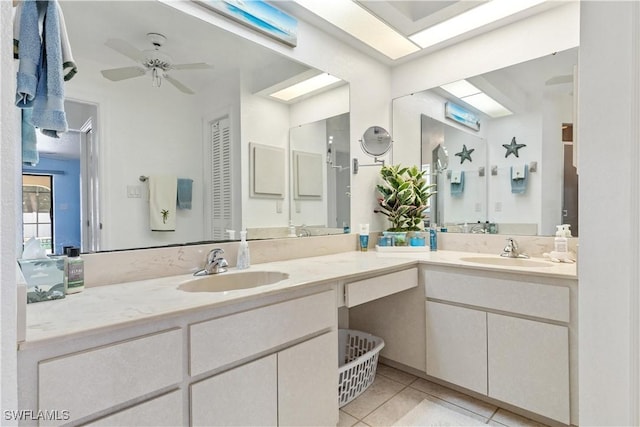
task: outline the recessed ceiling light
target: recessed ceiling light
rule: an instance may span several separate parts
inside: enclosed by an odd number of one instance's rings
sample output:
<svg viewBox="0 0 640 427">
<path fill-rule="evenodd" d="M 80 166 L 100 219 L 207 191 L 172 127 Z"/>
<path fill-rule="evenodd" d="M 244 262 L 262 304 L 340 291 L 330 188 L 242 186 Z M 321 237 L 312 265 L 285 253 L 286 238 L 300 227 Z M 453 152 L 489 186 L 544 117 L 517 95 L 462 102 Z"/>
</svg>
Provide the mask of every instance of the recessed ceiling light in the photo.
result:
<svg viewBox="0 0 640 427">
<path fill-rule="evenodd" d="M 420 48 L 402 35 L 352 0 L 294 0 L 301 6 L 355 37 L 381 53 L 394 60 L 420 50 Z"/>
<path fill-rule="evenodd" d="M 547 0 L 491 0 L 465 12 L 414 34 L 408 37 L 424 49 L 449 39 L 507 17 L 545 2 Z"/>
<path fill-rule="evenodd" d="M 455 82 L 440 86 L 441 88 L 455 96 L 459 98 L 479 93 L 482 91 L 473 85 L 466 80 L 460 80 Z"/>
<path fill-rule="evenodd" d="M 512 114 L 512 112 L 490 97 L 486 93 L 479 93 L 462 98 L 462 100 L 472 106 L 488 115 L 493 118 L 501 117 Z"/>
<path fill-rule="evenodd" d="M 466 80 L 462 80 L 439 86 L 443 89 L 461 100 L 493 118 L 495 118 L 513 114 L 512 112 L 472 84 Z"/>
<path fill-rule="evenodd" d="M 333 84 L 341 81 L 342 80 L 327 73 L 322 73 L 308 79 L 304 80 L 285 88 L 270 94 L 269 96 L 285 101 L 289 101 L 300 96 L 307 94 Z"/>
</svg>

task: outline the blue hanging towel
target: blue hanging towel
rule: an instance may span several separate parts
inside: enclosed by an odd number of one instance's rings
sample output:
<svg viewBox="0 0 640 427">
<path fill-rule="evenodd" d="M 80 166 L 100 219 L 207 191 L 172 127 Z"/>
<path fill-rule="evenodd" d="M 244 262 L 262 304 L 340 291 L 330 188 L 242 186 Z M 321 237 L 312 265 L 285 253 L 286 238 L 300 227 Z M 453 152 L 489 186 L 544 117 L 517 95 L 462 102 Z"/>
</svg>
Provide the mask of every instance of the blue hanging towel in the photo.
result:
<svg viewBox="0 0 640 427">
<path fill-rule="evenodd" d="M 179 178 L 177 180 L 177 207 L 180 209 L 191 209 L 192 205 L 192 191 L 193 179 Z"/>
<path fill-rule="evenodd" d="M 39 161 L 39 155 L 37 149 L 37 140 L 35 128 L 31 122 L 32 110 L 33 109 L 27 108 L 21 110 L 22 114 L 21 138 L 22 140 L 22 163 L 31 166 L 36 166 Z"/>
<path fill-rule="evenodd" d="M 452 171 L 451 176 L 451 196 L 458 197 L 462 196 L 464 189 L 464 171 Z"/>
<path fill-rule="evenodd" d="M 68 128 L 64 107 L 64 75 L 58 3 L 52 0 L 45 2 L 41 2 L 33 0 L 25 0 L 21 8 L 19 42 L 19 68 L 17 78 L 17 84 L 16 105 L 21 108 L 33 108 L 32 122 L 35 127 L 40 128 L 43 134 L 51 137 L 58 138 L 60 133 L 66 132 Z M 42 16 L 44 16 L 42 27 L 42 39 L 40 39 L 39 23 Z"/>
<path fill-rule="evenodd" d="M 525 164 L 520 166 L 512 166 L 510 175 L 511 187 L 511 192 L 515 194 L 522 194 L 526 192 L 528 177 L 528 166 L 529 165 Z"/>
</svg>

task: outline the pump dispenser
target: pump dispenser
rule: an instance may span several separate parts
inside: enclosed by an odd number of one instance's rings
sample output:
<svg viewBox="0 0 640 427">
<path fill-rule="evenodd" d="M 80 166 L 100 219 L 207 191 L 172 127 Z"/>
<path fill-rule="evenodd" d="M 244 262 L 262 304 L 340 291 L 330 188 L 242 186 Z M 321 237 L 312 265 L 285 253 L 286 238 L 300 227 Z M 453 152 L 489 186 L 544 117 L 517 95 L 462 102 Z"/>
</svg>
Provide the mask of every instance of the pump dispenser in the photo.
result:
<svg viewBox="0 0 640 427">
<path fill-rule="evenodd" d="M 567 239 L 565 236 L 566 231 L 563 225 L 558 225 L 557 228 L 556 236 L 554 240 L 554 252 L 561 253 L 568 253 L 568 246 Z"/>
<path fill-rule="evenodd" d="M 240 231 L 240 235 L 241 239 L 238 249 L 236 267 L 238 269 L 245 269 L 249 268 L 250 264 L 250 257 L 249 248 L 248 244 L 246 240 L 247 230 L 243 231 Z"/>
</svg>

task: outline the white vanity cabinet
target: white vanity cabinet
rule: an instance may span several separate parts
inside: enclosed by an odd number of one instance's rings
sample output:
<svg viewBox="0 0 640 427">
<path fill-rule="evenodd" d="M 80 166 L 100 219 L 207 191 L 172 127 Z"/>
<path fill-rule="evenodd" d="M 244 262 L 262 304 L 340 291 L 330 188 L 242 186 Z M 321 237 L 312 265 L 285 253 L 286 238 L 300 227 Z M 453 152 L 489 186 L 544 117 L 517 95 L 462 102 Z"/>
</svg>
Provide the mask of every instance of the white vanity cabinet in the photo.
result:
<svg viewBox="0 0 640 427">
<path fill-rule="evenodd" d="M 487 395 L 487 341 L 486 312 L 437 302 L 426 301 L 426 374 L 483 394 Z"/>
<path fill-rule="evenodd" d="M 19 351 L 20 407 L 36 411 L 60 411 L 60 416 L 50 421 L 30 419 L 21 421 L 21 425 L 295 425 L 335 425 L 338 420 L 338 373 L 337 302 L 335 283 L 238 302 L 235 304 L 192 311 L 127 327 L 28 347 Z"/>
<path fill-rule="evenodd" d="M 182 381 L 182 333 L 178 328 L 166 331 L 70 354 L 39 362 L 37 370 L 38 388 L 38 409 L 46 411 L 67 411 L 71 421 L 76 420 L 125 403 L 169 387 L 177 388 L 177 384 Z M 181 404 L 172 408 L 181 417 Z M 40 424 L 49 424 L 42 420 Z M 52 425 L 60 420 L 53 420 Z"/>
<path fill-rule="evenodd" d="M 336 425 L 338 410 L 337 390 L 338 350 L 336 300 L 334 290 L 316 294 L 196 324 L 190 326 L 191 375 L 198 375 L 211 369 L 215 374 L 190 386 L 192 423 L 196 426 L 231 425 L 271 425 L 292 426 L 315 425 Z M 292 345 L 288 344 L 317 333 L 321 334 Z M 238 363 L 242 365 L 229 369 L 225 368 Z"/>
<path fill-rule="evenodd" d="M 570 295 L 575 281 L 468 269 L 457 269 L 430 266 L 425 267 L 427 374 L 440 379 L 523 409 L 566 424 L 577 423 L 571 414 L 577 417 L 577 366 L 571 366 L 570 355 L 578 351 L 575 336 L 575 316 L 570 315 L 575 304 Z"/>
</svg>

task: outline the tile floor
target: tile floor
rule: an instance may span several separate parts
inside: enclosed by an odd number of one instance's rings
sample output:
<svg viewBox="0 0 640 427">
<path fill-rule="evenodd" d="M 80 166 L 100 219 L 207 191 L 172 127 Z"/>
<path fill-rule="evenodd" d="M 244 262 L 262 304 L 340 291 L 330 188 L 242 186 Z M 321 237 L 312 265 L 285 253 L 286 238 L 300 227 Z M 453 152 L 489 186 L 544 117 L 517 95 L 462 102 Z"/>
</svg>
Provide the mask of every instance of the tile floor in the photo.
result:
<svg viewBox="0 0 640 427">
<path fill-rule="evenodd" d="M 362 395 L 340 409 L 339 427 L 391 426 L 419 404 L 425 399 L 477 420 L 484 424 L 497 427 L 545 427 L 544 425 L 450 389 L 385 365 L 379 363 L 375 381 Z M 437 419 L 431 425 L 441 425 Z"/>
</svg>

